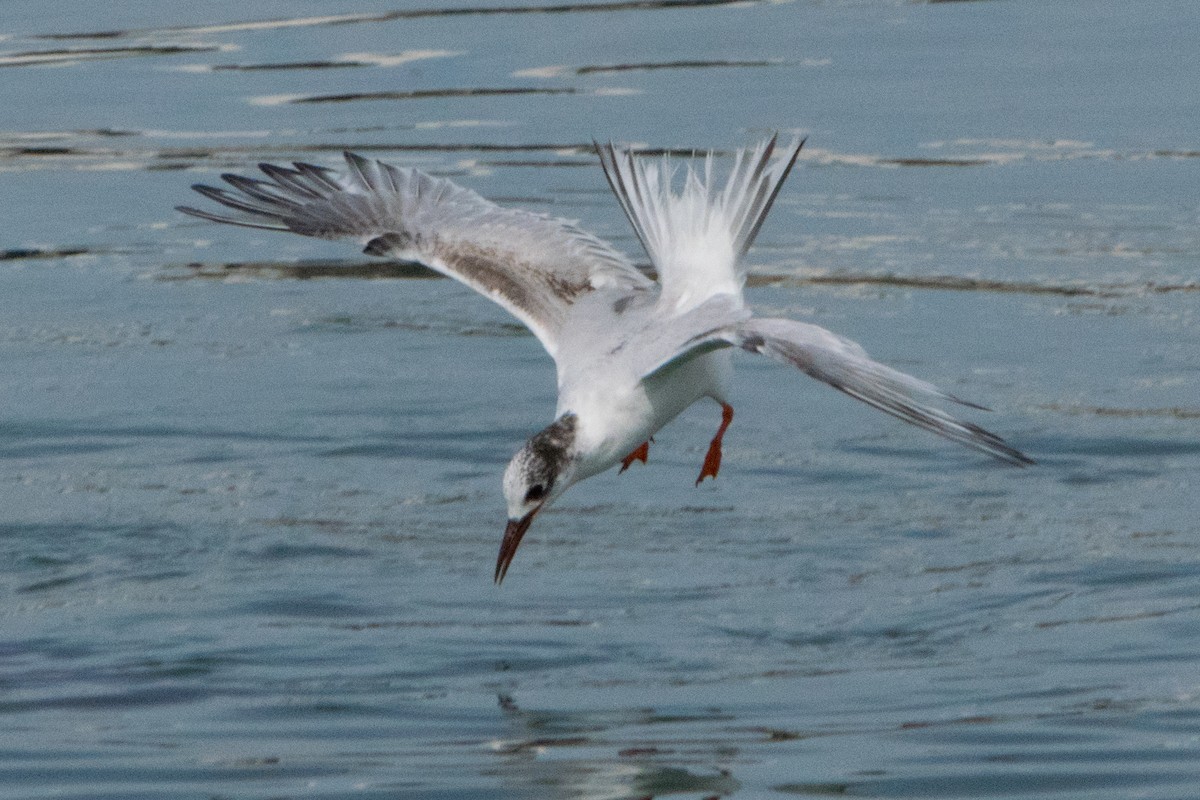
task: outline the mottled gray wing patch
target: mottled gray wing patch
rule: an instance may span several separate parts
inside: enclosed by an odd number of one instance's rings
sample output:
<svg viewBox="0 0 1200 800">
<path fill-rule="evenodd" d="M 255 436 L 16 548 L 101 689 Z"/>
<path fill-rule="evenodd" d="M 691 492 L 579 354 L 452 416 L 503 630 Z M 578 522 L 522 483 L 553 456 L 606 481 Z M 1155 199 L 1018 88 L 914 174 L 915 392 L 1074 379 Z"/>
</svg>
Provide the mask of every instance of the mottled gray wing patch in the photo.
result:
<svg viewBox="0 0 1200 800">
<path fill-rule="evenodd" d="M 460 245 L 435 245 L 433 251 L 447 268 L 469 285 L 476 287 L 487 287 L 487 295 L 507 308 L 520 309 L 544 329 L 560 331 L 570 306 L 579 295 L 590 290 L 590 282 L 580 276 L 561 275 L 547 270 L 542 270 L 522 260 L 519 254 L 494 248 L 478 248 Z"/>
</svg>

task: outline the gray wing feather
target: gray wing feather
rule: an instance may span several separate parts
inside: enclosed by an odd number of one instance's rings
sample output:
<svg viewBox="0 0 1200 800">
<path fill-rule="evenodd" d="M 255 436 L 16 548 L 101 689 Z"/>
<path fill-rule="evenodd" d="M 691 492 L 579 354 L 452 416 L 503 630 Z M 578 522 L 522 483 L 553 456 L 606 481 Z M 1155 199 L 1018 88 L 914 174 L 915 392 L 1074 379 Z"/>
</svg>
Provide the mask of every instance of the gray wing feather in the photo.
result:
<svg viewBox="0 0 1200 800">
<path fill-rule="evenodd" d="M 899 419 L 1010 464 L 1024 467 L 1035 461 L 1009 445 L 998 436 L 974 424 L 959 420 L 928 401 L 947 401 L 979 409 L 983 407 L 962 400 L 928 383 L 875 361 L 857 344 L 818 326 L 784 319 L 755 319 L 711 329 L 695 335 L 670 358 L 660 360 L 654 370 L 662 369 L 680 359 L 720 346 L 735 346 L 797 367 L 810 376 Z"/>
<path fill-rule="evenodd" d="M 235 191 L 202 185 L 193 186 L 197 192 L 235 212 L 227 215 L 183 206 L 177 210 L 208 220 L 245 227 L 293 232 L 318 238 L 355 240 L 370 254 L 420 262 L 467 285 L 506 308 L 530 328 L 552 355 L 556 353 L 559 334 L 571 304 L 582 294 L 598 288 L 641 290 L 655 285 L 611 246 L 567 221 L 525 211 L 503 208 L 449 180 L 346 153 L 346 171 L 342 173 L 302 162 L 289 167 L 259 164 L 266 180 L 229 174 L 221 177 Z"/>
</svg>

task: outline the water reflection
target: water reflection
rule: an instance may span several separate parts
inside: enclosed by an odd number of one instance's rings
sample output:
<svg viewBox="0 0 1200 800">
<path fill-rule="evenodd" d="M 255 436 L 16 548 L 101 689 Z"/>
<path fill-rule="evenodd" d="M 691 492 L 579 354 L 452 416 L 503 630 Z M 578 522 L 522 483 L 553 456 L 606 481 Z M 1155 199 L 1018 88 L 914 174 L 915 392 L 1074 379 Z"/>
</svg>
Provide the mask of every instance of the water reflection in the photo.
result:
<svg viewBox="0 0 1200 800">
<path fill-rule="evenodd" d="M 524 712 L 510 696 L 501 695 L 499 701 L 516 735 L 490 744 L 501 760 L 494 772 L 509 786 L 553 792 L 554 796 L 603 800 L 695 794 L 720 797 L 733 794 L 742 788 L 728 767 L 713 764 L 732 764 L 738 760 L 738 748 L 724 728 L 731 717 L 712 711 L 697 714 L 659 713 L 652 709 L 582 712 Z"/>
</svg>

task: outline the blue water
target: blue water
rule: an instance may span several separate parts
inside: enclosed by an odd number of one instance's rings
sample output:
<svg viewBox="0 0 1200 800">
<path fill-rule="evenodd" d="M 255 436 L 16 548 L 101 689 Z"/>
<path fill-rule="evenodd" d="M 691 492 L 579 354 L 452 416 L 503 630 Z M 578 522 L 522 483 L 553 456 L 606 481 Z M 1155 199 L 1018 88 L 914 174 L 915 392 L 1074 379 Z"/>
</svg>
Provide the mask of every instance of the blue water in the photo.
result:
<svg viewBox="0 0 1200 800">
<path fill-rule="evenodd" d="M 18 3 L 0 9 L 0 603 L 0 798 L 792 798 L 1194 798 L 1200 795 L 1200 286 L 1200 74 L 1195 3 L 843 2 L 561 5 L 374 3 Z M 593 137 L 682 149 L 730 148 L 776 128 L 810 140 L 752 255 L 750 300 L 761 310 L 815 322 L 861 342 L 874 356 L 996 410 L 980 420 L 1041 462 L 1027 471 L 1002 467 L 873 412 L 790 371 L 745 357 L 720 479 L 692 487 L 720 410 L 696 406 L 656 437 L 648 465 L 581 483 L 535 525 L 501 589 L 490 581 L 505 516 L 499 477 L 512 451 L 554 413 L 554 371 L 535 340 L 465 288 L 406 268 L 375 264 L 348 246 L 219 227 L 171 211 L 194 200 L 187 186 L 266 160 L 336 163 L 343 147 L 450 176 L 495 199 L 575 219 L 642 259 L 589 149 Z"/>
</svg>

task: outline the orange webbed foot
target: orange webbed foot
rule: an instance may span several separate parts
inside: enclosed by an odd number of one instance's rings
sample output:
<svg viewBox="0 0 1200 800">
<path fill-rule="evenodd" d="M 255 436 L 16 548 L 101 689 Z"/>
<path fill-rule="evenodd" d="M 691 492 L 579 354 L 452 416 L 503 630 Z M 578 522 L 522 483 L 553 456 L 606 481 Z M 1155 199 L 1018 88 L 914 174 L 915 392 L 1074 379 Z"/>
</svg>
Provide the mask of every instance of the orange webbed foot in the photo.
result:
<svg viewBox="0 0 1200 800">
<path fill-rule="evenodd" d="M 647 463 L 649 441 L 644 442 L 622 460 L 622 466 L 618 473 L 621 474 L 631 466 L 635 461 L 639 461 L 644 464 Z"/>
<path fill-rule="evenodd" d="M 722 439 L 733 418 L 733 407 L 722 402 L 722 422 L 708 449 L 700 474 L 696 481 L 696 487 L 707 477 L 717 478 L 722 456 Z"/>
</svg>

